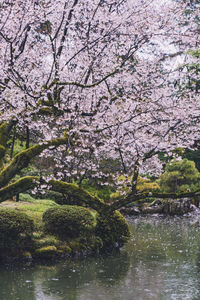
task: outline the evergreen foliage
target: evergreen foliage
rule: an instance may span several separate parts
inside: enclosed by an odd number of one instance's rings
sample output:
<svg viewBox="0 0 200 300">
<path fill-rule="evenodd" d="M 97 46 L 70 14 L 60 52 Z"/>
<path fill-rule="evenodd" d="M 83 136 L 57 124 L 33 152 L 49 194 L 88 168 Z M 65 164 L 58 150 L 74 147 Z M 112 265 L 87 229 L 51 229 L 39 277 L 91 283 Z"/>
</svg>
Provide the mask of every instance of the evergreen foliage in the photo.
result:
<svg viewBox="0 0 200 300">
<path fill-rule="evenodd" d="M 160 177 L 160 185 L 163 192 L 172 192 L 177 193 L 186 192 L 191 190 L 192 191 L 196 189 L 197 187 L 200 176 L 198 171 L 195 166 L 195 162 L 184 159 L 179 161 L 175 160 L 174 161 L 167 164 L 166 167 L 165 171 Z"/>
</svg>

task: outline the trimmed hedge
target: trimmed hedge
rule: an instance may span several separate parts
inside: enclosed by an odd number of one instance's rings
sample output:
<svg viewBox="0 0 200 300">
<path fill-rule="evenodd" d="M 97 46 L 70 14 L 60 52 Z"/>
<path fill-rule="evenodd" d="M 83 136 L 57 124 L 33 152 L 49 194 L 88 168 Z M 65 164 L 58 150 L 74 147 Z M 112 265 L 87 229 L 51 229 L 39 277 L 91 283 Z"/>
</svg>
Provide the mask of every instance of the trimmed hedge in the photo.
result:
<svg viewBox="0 0 200 300">
<path fill-rule="evenodd" d="M 114 213 L 108 216 L 109 215 L 102 214 L 97 216 L 96 235 L 100 237 L 102 239 L 103 243 L 103 249 L 106 250 L 111 250 L 115 248 L 119 248 L 123 246 L 128 240 L 130 237 L 130 229 L 128 223 L 119 211 L 115 211 Z"/>
<path fill-rule="evenodd" d="M 94 218 L 89 210 L 85 208 L 78 206 L 66 205 L 62 205 L 62 206 L 49 209 L 43 214 L 44 230 L 50 233 L 57 235 L 61 238 L 74 238 L 84 234 L 88 234 L 94 230 Z"/>
<path fill-rule="evenodd" d="M 25 214 L 21 212 L 12 209 L 6 208 L 1 208 L 0 211 L 0 249 L 4 249 L 10 247 L 15 247 L 19 248 L 24 246 L 24 243 L 27 238 L 30 240 L 31 235 L 34 230 L 34 223 L 32 219 Z"/>
</svg>

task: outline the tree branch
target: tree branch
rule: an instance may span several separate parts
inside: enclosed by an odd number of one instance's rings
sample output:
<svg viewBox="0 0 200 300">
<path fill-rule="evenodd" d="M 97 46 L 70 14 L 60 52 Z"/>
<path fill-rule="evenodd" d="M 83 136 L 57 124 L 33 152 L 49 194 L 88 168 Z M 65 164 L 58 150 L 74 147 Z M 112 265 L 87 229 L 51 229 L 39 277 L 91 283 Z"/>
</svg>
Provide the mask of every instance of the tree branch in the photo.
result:
<svg viewBox="0 0 200 300">
<path fill-rule="evenodd" d="M 51 84 L 48 88 L 49 90 L 53 85 L 58 84 L 56 85 L 70 86 L 74 85 L 75 86 L 83 88 L 92 88 L 97 86 L 108 78 L 114 75 L 119 72 L 120 69 L 118 68 L 116 69 L 112 72 L 108 74 L 104 77 L 98 81 L 94 82 L 96 83 L 86 85 L 78 82 L 57 82 L 56 80 L 53 82 Z"/>
<path fill-rule="evenodd" d="M 13 127 L 16 123 L 18 121 L 14 120 L 10 120 L 9 122 L 3 122 L 0 126 L 0 167 L 1 167 L 3 163 L 3 159 L 5 155 L 6 151 L 6 147 L 8 139 L 9 139 L 9 135 Z"/>
<path fill-rule="evenodd" d="M 106 204 L 105 204 L 103 200 L 97 197 L 92 195 L 86 191 L 82 188 L 77 185 L 71 183 L 67 183 L 62 181 L 52 180 L 50 180 L 48 184 L 50 184 L 50 190 L 52 190 L 63 194 L 74 198 L 77 202 L 77 199 L 80 203 L 80 206 L 84 205 L 82 204 L 84 203 L 88 205 L 89 207 L 94 209 L 95 210 L 100 211 L 108 208 L 110 207 Z"/>
<path fill-rule="evenodd" d="M 27 176 L 21 178 L 15 182 L 7 186 L 0 189 L 0 202 L 2 202 L 8 199 L 10 199 L 17 194 L 24 192 L 39 185 L 40 183 L 40 177 L 34 176 Z"/>
<path fill-rule="evenodd" d="M 113 211 L 122 208 L 120 207 L 124 207 L 131 203 L 136 202 L 143 199 L 152 198 L 171 199 L 176 199 L 190 197 L 194 197 L 198 195 L 200 195 L 200 190 L 198 190 L 194 192 L 180 193 L 182 194 L 172 193 L 163 193 L 149 192 L 138 194 L 131 193 L 126 197 L 117 201 L 113 202 L 110 206 L 111 211 Z"/>
<path fill-rule="evenodd" d="M 86 191 L 82 188 L 75 184 L 63 182 L 64 181 L 51 180 L 47 182 L 46 180 L 38 176 L 26 176 L 9 185 L 5 187 L 0 189 L 0 203 L 20 193 L 27 191 L 28 189 L 32 189 L 36 187 L 40 187 L 42 184 L 47 189 L 58 192 L 65 195 L 72 197 L 72 204 L 74 199 L 76 201 L 76 205 L 82 206 L 84 204 L 93 209 L 99 211 L 106 209 L 110 209 L 108 205 L 104 203 L 104 201 L 99 198 L 92 195 Z"/>
<path fill-rule="evenodd" d="M 16 155 L 15 156 L 8 166 L 3 169 L 0 173 L 0 187 L 2 187 L 8 184 L 11 179 L 21 170 L 24 168 L 26 168 L 31 160 L 32 159 L 38 155 L 44 150 L 51 146 L 53 146 L 57 147 L 63 144 L 66 144 L 68 138 L 67 134 L 66 136 L 48 141 L 43 142 L 43 143 L 35 145 L 27 149 L 22 151 Z"/>
</svg>

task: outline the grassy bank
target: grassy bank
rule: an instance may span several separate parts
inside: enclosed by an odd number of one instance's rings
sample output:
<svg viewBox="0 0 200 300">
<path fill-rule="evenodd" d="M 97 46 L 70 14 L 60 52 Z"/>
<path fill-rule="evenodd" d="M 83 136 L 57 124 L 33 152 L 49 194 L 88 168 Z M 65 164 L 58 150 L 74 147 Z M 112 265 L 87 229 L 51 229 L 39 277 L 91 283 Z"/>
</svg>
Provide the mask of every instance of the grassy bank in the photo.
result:
<svg viewBox="0 0 200 300">
<path fill-rule="evenodd" d="M 88 236 L 82 235 L 77 237 L 71 238 L 60 239 L 57 235 L 53 235 L 46 232 L 44 228 L 43 215 L 47 210 L 53 208 L 60 207 L 60 205 L 51 200 L 44 199 L 40 200 L 41 199 L 36 200 L 28 195 L 22 193 L 21 197 L 22 201 L 17 202 L 10 200 L 4 202 L 0 204 L 0 209 L 4 208 L 14 210 L 15 212 L 24 213 L 33 220 L 34 226 L 34 230 L 31 237 L 31 243 L 26 247 L 19 250 L 20 246 L 18 247 L 11 247 L 13 248 L 8 250 L 10 256 L 31 259 L 55 259 L 61 257 L 69 256 L 86 255 L 90 253 L 97 252 L 101 245 L 100 241 L 96 238 L 94 233 Z M 1 259 L 4 259 L 6 255 L 5 254 L 6 251 L 2 251 L 1 255 Z M 96 213 L 92 212 L 93 217 L 95 218 L 95 214 Z"/>
</svg>

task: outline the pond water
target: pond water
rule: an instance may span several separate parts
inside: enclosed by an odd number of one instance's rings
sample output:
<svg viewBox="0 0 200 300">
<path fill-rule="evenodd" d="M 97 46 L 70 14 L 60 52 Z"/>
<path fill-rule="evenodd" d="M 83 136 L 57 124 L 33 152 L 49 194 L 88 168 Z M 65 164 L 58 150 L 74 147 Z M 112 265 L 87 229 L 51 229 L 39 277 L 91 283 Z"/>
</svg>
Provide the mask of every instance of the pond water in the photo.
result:
<svg viewBox="0 0 200 300">
<path fill-rule="evenodd" d="M 188 300 L 200 300 L 200 215 L 196 214 L 181 218 L 167 218 L 155 216 L 147 217 L 139 217 L 128 220 L 133 233 L 130 242 L 124 247 L 120 253 L 106 257 L 90 258 L 72 261 L 63 261 L 53 265 L 11 266 L 0 266 L 0 300 L 117 300 L 121 299 L 126 300 Z"/>
</svg>

